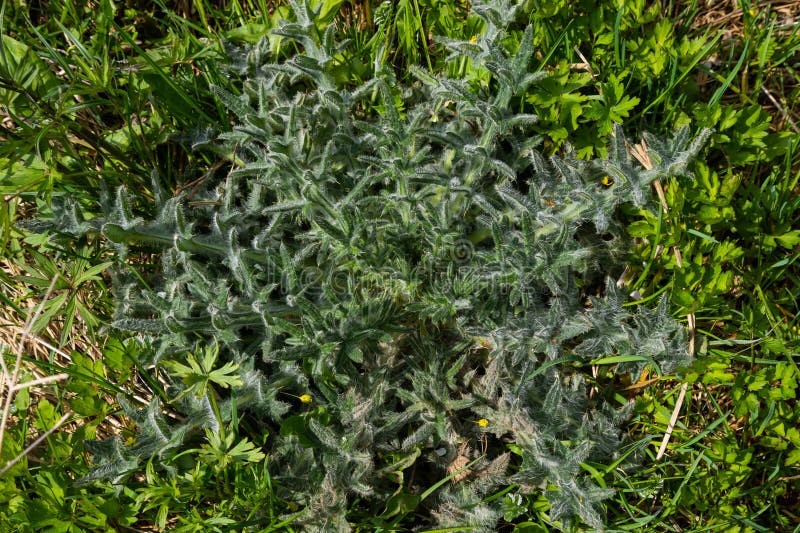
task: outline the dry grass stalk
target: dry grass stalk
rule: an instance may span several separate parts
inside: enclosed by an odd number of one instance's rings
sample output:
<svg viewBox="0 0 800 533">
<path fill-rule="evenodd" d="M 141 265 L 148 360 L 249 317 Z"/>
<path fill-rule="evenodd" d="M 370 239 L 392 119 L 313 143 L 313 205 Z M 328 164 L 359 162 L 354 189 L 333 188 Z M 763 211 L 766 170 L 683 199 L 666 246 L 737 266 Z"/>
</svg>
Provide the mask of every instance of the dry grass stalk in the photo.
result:
<svg viewBox="0 0 800 533">
<path fill-rule="evenodd" d="M 68 374 L 63 374 L 33 379 L 19 384 L 18 381 L 25 341 L 32 336 L 31 329 L 43 310 L 46 302 L 49 298 L 58 279 L 58 275 L 54 275 L 43 298 L 33 313 L 28 313 L 25 324 L 19 336 L 19 340 L 16 345 L 14 365 L 12 371 L 5 363 L 4 357 L 0 357 L 0 368 L 2 372 L 0 383 L 4 391 L 3 409 L 0 421 L 0 451 L 1 451 L 13 399 L 16 392 L 22 389 L 68 378 Z M 52 427 L 14 458 L 7 463 L 0 471 L 0 476 L 19 461 L 68 419 L 72 414 L 68 412 Z"/>
<path fill-rule="evenodd" d="M 58 373 L 54 375 L 43 366 L 32 364 L 23 365 L 26 360 L 44 361 L 66 369 L 73 365 L 72 351 L 84 354 L 96 361 L 102 358 L 102 340 L 93 333 L 78 315 L 73 323 L 71 334 L 65 347 L 53 339 L 60 339 L 63 325 L 57 320 L 45 325 L 39 325 L 37 331 L 31 331 L 35 318 L 31 313 L 20 312 L 12 306 L 2 306 L 0 312 L 0 346 L 7 346 L 9 353 L 22 358 L 19 374 L 23 372 L 29 377 L 25 383 L 17 383 L 7 390 L 6 382 L 10 380 L 13 371 L 5 359 L 12 360 L 7 354 L 0 358 L 0 406 L 2 410 L 9 392 L 13 394 L 24 388 L 34 386 L 39 387 L 30 395 L 37 399 L 46 398 L 52 401 L 53 388 L 40 386 L 69 378 L 68 373 Z M 3 285 L 9 299 L 17 302 L 35 299 L 46 308 L 47 302 L 59 290 L 53 289 L 42 299 L 39 292 L 21 283 L 13 286 Z M 114 414 L 105 417 L 95 429 L 97 438 L 102 439 L 116 435 L 127 425 L 124 415 Z M 144 405 L 148 403 L 144 398 L 150 397 L 149 391 L 137 378 L 129 381 L 133 397 Z M 11 261 L 0 261 L 0 266 L 8 279 L 19 279 L 24 273 L 18 265 Z M 81 418 L 74 417 L 62 430 L 72 431 L 82 424 Z M 15 415 L 10 410 L 4 426 L 5 430 L 15 422 Z M 105 399 L 111 404 L 115 401 L 112 395 Z M 93 297 L 85 301 L 97 299 Z"/>
<path fill-rule="evenodd" d="M 661 444 L 657 453 L 656 460 L 660 460 L 664 455 L 679 415 L 688 387 L 688 383 L 683 383 L 679 392 L 677 400 L 668 424 Z M 639 144 L 628 146 L 628 149 L 634 157 L 645 169 L 650 170 L 653 166 L 652 162 L 647 152 L 647 146 L 644 140 Z M 695 350 L 695 317 L 694 313 L 688 313 L 687 318 L 689 333 L 689 344 L 688 348 L 690 355 L 694 356 Z M 668 214 L 668 206 L 661 181 L 657 179 L 654 183 L 654 187 L 657 193 L 664 215 Z M 674 246 L 673 251 L 678 267 L 682 269 L 682 255 L 678 247 Z"/>
<path fill-rule="evenodd" d="M 33 450 L 51 434 L 61 427 L 72 414 L 71 412 L 67 412 L 50 428 L 44 433 L 38 437 L 27 447 L 14 458 L 6 463 L 6 464 L 0 471 L 0 477 L 24 457 L 28 455 Z"/>
<path fill-rule="evenodd" d="M 683 382 L 681 389 L 659 450 L 655 460 L 659 460 L 663 457 L 678 417 L 688 388 L 688 383 Z M 689 333 L 689 345 L 688 350 L 690 355 L 693 356 L 695 352 L 694 342 L 695 340 L 695 317 L 694 313 L 689 313 L 687 317 Z M 663 188 L 659 180 L 656 180 L 655 185 L 662 207 L 664 214 L 668 214 L 668 205 L 664 193 Z M 645 142 L 643 140 L 641 144 L 636 146 L 637 152 L 644 155 L 643 159 L 639 159 L 648 170 L 653 167 L 647 154 Z M 673 250 L 678 267 L 682 269 L 682 256 L 679 248 L 674 245 Z"/>
</svg>

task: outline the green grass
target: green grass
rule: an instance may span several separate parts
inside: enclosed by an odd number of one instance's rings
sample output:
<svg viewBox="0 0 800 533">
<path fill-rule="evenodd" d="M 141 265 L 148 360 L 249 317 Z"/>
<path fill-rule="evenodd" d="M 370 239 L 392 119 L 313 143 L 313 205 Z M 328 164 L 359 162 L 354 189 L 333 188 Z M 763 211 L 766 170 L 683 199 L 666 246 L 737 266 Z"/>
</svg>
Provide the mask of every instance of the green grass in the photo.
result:
<svg viewBox="0 0 800 533">
<path fill-rule="evenodd" d="M 664 184 L 668 211 L 659 216 L 629 209 L 629 232 L 639 244 L 631 261 L 630 291 L 638 290 L 644 306 L 666 291 L 676 318 L 696 317 L 697 359 L 682 381 L 655 376 L 648 386 L 621 383 L 619 393 L 636 400 L 629 453 L 642 455 L 642 469 L 622 472 L 615 465 L 585 464 L 595 481 L 618 492 L 604 504 L 610 531 L 800 531 L 800 408 L 797 401 L 800 279 L 800 149 L 796 136 L 800 122 L 800 29 L 785 25 L 782 13 L 744 3 L 730 7 L 719 28 L 692 23 L 709 14 L 696 2 L 672 2 L 662 10 L 634 3 L 619 12 L 610 2 L 529 2 L 534 30 L 540 68 L 551 73 L 517 106 L 539 116 L 538 130 L 549 152 L 558 153 L 568 141 L 582 156 L 602 153 L 613 123 L 622 122 L 629 133 L 646 130 L 663 133 L 685 124 L 715 129 L 704 159 L 694 165 L 695 181 L 673 179 Z M 230 123 L 225 109 L 209 90 L 209 84 L 231 85 L 219 67 L 225 55 L 219 37 L 235 43 L 253 42 L 288 12 L 273 1 L 206 2 L 182 13 L 163 6 L 122 8 L 104 0 L 91 9 L 60 1 L 29 12 L 4 2 L 0 31 L 0 190 L 6 201 L 0 212 L 4 361 L 9 375 L 19 360 L 18 384 L 43 376 L 68 376 L 35 388 L 4 389 L 10 412 L 0 453 L 3 465 L 69 413 L 68 421 L 0 477 L 0 524 L 3 530 L 33 531 L 70 523 L 75 530 L 101 531 L 157 525 L 183 531 L 221 530 L 292 531 L 293 510 L 274 495 L 268 470 L 236 463 L 224 471 L 225 483 L 216 484 L 213 468 L 177 482 L 146 470 L 117 494 L 110 484 L 76 486 L 73 480 L 89 472 L 86 438 L 132 435 L 118 398 L 141 407 L 162 388 L 131 365 L 133 345 L 101 326 L 109 319 L 108 250 L 98 238 L 65 249 L 13 225 L 70 194 L 88 213 L 98 212 L 98 197 L 126 183 L 144 212 L 152 203 L 153 179 L 170 191 L 190 187 L 225 168 L 226 153 L 216 158 L 193 152 L 184 139 L 211 125 L 219 133 Z M 352 41 L 337 67 L 341 84 L 359 84 L 376 64 L 405 79 L 411 66 L 465 76 L 477 85 L 489 82 L 462 62 L 449 63 L 432 35 L 466 39 L 483 30 L 460 1 L 412 0 L 388 4 L 324 1 L 325 20 Z M 518 495 L 508 491 L 508 531 L 545 531 L 551 528 L 541 494 Z M 655 458 L 683 382 L 690 386 L 664 458 Z M 30 301 L 42 309 L 25 331 L 39 340 L 20 344 L 16 329 L 31 315 Z M 356 530 L 373 531 L 372 519 L 356 506 L 348 516 Z M 611 378 L 612 365 L 598 365 L 598 383 Z M 399 531 L 413 523 L 413 515 L 397 521 Z"/>
</svg>

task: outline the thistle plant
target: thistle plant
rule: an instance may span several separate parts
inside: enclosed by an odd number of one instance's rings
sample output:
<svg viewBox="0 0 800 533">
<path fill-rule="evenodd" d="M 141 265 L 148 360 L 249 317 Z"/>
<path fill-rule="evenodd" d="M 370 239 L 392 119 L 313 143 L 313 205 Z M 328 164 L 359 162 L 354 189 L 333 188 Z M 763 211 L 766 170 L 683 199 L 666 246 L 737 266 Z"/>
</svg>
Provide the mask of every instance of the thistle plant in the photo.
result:
<svg viewBox="0 0 800 533">
<path fill-rule="evenodd" d="M 295 18 L 274 31 L 303 52 L 275 58 L 267 40 L 246 49 L 229 48 L 232 85 L 212 88 L 236 123 L 228 131 L 196 137 L 195 148 L 223 155 L 229 163 L 226 173 L 209 173 L 202 188 L 173 196 L 156 188 L 155 216 L 133 212 L 129 192 L 119 189 L 102 219 L 84 220 L 72 205 L 63 206 L 58 227 L 72 234 L 99 232 L 115 247 L 120 262 L 131 248 L 158 252 L 161 274 L 148 279 L 117 269 L 115 327 L 138 334 L 144 347 L 139 365 L 169 385 L 144 411 L 120 402 L 140 427 L 139 437 L 127 445 L 117 440 L 93 444 L 97 469 L 84 482 L 104 477 L 119 482 L 149 461 L 169 475 L 178 475 L 194 442 L 213 438 L 235 449 L 228 425 L 244 412 L 252 423 L 238 430 L 246 460 L 258 461 L 265 452 L 275 492 L 293 508 L 304 508 L 308 530 L 346 531 L 354 500 L 380 524 L 398 524 L 412 511 L 441 527 L 469 526 L 493 532 L 504 512 L 500 500 L 486 498 L 499 488 L 513 484 L 521 494 L 544 490 L 552 523 L 566 529 L 579 518 L 597 530 L 604 524 L 599 503 L 610 494 L 582 473 L 581 463 L 620 460 L 625 442 L 622 426 L 631 409 L 602 388 L 590 397 L 591 362 L 619 355 L 616 371 L 637 378 L 646 366 L 668 374 L 688 359 L 684 329 L 669 316 L 665 299 L 656 308 L 626 306 L 627 294 L 612 281 L 623 269 L 628 246 L 616 210 L 622 202 L 648 207 L 653 180 L 683 173 L 705 140 L 682 129 L 668 142 L 646 137 L 653 168 L 645 169 L 630 155 L 621 128 L 614 130 L 607 159 L 583 161 L 569 153 L 544 159 L 530 130 L 537 117 L 518 112 L 527 89 L 547 74 L 529 71 L 534 50 L 532 29 L 514 31 L 516 3 L 474 3 L 473 11 L 485 21 L 485 32 L 475 41 L 446 41 L 454 59 L 466 58 L 491 81 L 483 86 L 415 70 L 416 84 L 399 87 L 391 71 L 376 64 L 374 78 L 359 87 L 342 87 L 333 74 L 344 45 L 335 40 L 332 26 L 320 34 L 310 5 L 292 2 Z M 260 453 L 251 442 L 266 442 Z"/>
</svg>

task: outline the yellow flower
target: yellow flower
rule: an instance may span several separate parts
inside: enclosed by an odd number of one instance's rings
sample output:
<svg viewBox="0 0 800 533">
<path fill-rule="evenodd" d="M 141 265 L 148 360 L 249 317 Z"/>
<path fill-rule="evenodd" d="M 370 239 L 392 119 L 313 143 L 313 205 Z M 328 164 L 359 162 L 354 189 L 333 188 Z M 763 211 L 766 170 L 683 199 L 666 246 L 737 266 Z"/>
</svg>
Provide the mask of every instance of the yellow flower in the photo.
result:
<svg viewBox="0 0 800 533">
<path fill-rule="evenodd" d="M 306 393 L 303 394 L 298 396 L 298 395 L 293 394 L 286 392 L 281 392 L 281 393 L 298 399 L 301 403 L 308 404 L 312 403 L 313 402 L 313 398 L 310 394 Z"/>
<path fill-rule="evenodd" d="M 490 423 L 487 419 L 483 418 L 476 421 L 474 422 L 480 427 L 485 427 L 489 426 L 489 422 Z"/>
<path fill-rule="evenodd" d="M 470 38 L 470 42 L 473 43 L 477 42 L 479 36 L 475 35 Z"/>
<path fill-rule="evenodd" d="M 601 181 L 602 185 L 606 186 L 606 187 L 610 186 L 614 183 L 613 179 L 608 176 L 604 176 Z"/>
</svg>

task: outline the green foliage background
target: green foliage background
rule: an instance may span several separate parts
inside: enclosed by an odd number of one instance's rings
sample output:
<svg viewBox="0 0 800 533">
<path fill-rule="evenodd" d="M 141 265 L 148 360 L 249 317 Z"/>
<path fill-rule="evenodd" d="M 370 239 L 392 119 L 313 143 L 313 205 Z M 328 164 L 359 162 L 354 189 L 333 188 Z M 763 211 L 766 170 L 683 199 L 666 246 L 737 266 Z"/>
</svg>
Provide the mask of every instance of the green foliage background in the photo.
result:
<svg viewBox="0 0 800 533">
<path fill-rule="evenodd" d="M 676 398 L 670 381 L 660 381 L 639 392 L 630 432 L 643 442 L 651 464 L 642 471 L 620 473 L 617 463 L 582 462 L 596 484 L 616 489 L 616 496 L 605 502 L 607 527 L 670 530 L 676 522 L 686 530 L 792 530 L 797 485 L 796 384 L 797 322 L 797 152 L 792 117 L 796 117 L 798 32 L 785 28 L 782 11 L 756 10 L 742 3 L 731 39 L 712 27 L 705 36 L 691 26 L 703 14 L 699 6 L 595 3 L 524 3 L 519 29 L 530 22 L 535 53 L 529 69 L 550 74 L 515 102 L 515 111 L 540 116 L 526 131 L 542 137 L 545 155 L 562 154 L 567 140 L 582 158 L 606 155 L 604 138 L 619 121 L 630 134 L 651 130 L 663 137 L 682 125 L 715 130 L 702 160 L 692 165 L 695 180 L 671 178 L 665 181 L 669 213 L 625 207 L 627 231 L 641 243 L 631 263 L 629 290 L 638 290 L 646 307 L 667 293 L 672 314 L 680 319 L 691 311 L 698 317 L 698 359 L 686 377 L 695 392 L 679 420 L 666 461 L 651 460 Z M 99 7 L 52 3 L 44 11 L 4 3 L 1 86 L 3 111 L 0 188 L 8 200 L 0 216 L 4 261 L 2 300 L 22 323 L 25 299 L 41 298 L 56 271 L 59 282 L 34 330 L 41 332 L 47 321 L 60 327 L 54 340 L 70 357 L 28 358 L 31 368 L 47 374 L 67 370 L 72 377 L 46 398 L 21 391 L 14 399 L 17 412 L 28 414 L 9 428 L 1 456 L 7 461 L 69 408 L 81 422 L 79 428 L 51 435 L 35 461 L 23 461 L 2 477 L 9 528 L 71 527 L 94 531 L 139 523 L 154 509 L 158 524 L 195 530 L 235 528 L 286 529 L 294 519 L 284 501 L 277 500 L 267 468 L 255 468 L 260 441 L 238 451 L 228 435 L 195 448 L 200 469 L 183 475 L 180 482 L 151 467 L 122 490 L 100 485 L 78 487 L 71 482 L 90 471 L 83 459 L 84 439 L 94 437 L 109 414 L 126 421 L 111 398 L 120 397 L 133 416 L 142 394 L 166 397 L 165 386 L 133 363 L 144 357 L 136 343 L 112 338 L 96 327 L 110 315 L 109 278 L 100 274 L 110 259 L 102 241 L 93 238 L 77 247 L 13 228 L 14 221 L 35 211 L 47 217 L 50 201 L 70 194 L 90 220 L 100 212 L 98 189 L 127 184 L 134 213 L 147 213 L 160 191 L 192 190 L 196 180 L 225 174 L 232 151 L 191 151 L 189 144 L 209 124 L 229 124 L 229 112 L 208 85 L 231 87 L 217 35 L 237 43 L 254 42 L 288 13 L 285 7 L 235 2 L 228 6 L 199 3 L 194 12 L 100 2 Z M 320 31 L 329 26 L 353 41 L 330 65 L 337 85 L 353 89 L 388 67 L 399 82 L 412 82 L 410 65 L 465 80 L 474 89 L 495 90 L 488 75 L 468 60 L 446 61 L 447 38 L 470 40 L 486 29 L 460 2 L 416 1 L 389 3 L 322 2 Z M 505 518 L 522 530 L 553 527 L 546 501 L 510 485 L 485 499 L 502 502 Z M 194 350 L 201 380 L 192 382 L 192 364 L 172 369 L 195 386 L 223 387 L 230 372 L 209 377 L 201 351 Z M 91 358 L 72 324 L 85 325 L 90 344 L 105 345 L 103 359 Z M 297 51 L 283 37 L 271 37 L 269 51 L 285 58 Z M 405 496 L 392 500 L 394 515 L 415 521 Z M 376 527 L 355 506 L 347 511 L 353 527 Z M 599 377 L 613 382 L 614 362 L 598 365 Z M 155 265 L 142 267 L 145 281 L 157 273 Z M 680 249 L 684 266 L 679 268 L 672 247 Z M 125 428 L 120 437 L 134 443 L 135 435 Z M 218 461 L 225 448 L 235 460 Z M 227 483 L 208 483 L 221 475 Z"/>
</svg>

